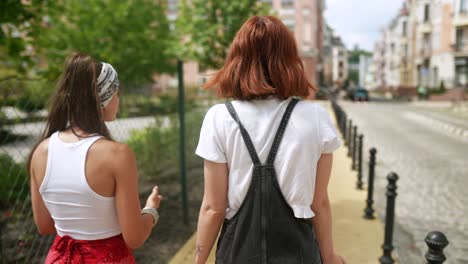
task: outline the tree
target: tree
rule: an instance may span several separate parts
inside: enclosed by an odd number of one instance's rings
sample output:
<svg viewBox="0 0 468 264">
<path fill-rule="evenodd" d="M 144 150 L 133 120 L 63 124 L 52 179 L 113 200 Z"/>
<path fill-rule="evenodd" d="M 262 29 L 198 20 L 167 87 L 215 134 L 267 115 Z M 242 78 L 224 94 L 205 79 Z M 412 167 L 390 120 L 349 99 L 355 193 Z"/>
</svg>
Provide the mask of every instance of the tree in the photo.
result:
<svg viewBox="0 0 468 264">
<path fill-rule="evenodd" d="M 175 54 L 180 58 L 189 59 L 193 59 L 199 62 L 201 68 L 217 68 L 221 67 L 226 57 L 229 46 L 238 30 L 247 19 L 254 15 L 264 15 L 269 14 L 270 10 L 269 6 L 256 0 L 238 0 L 234 1 L 214 0 L 181 0 L 179 7 L 179 13 L 174 33 L 179 44 L 174 46 L 176 49 Z"/>
<path fill-rule="evenodd" d="M 33 56 L 32 48 L 34 41 L 34 36 L 36 29 L 40 24 L 42 19 L 42 11 L 45 1 L 41 0 L 26 2 L 15 0 L 0 1 L 0 58 L 3 63 L 2 66 L 15 70 L 17 73 L 6 78 L 17 77 L 25 74 L 34 66 L 35 62 Z"/>
<path fill-rule="evenodd" d="M 47 75 L 49 80 L 55 80 L 61 71 L 65 58 L 75 51 L 87 53 L 98 60 L 106 61 L 114 65 L 118 72 L 120 81 L 129 86 L 142 84 L 151 81 L 152 75 L 157 72 L 171 72 L 175 70 L 167 51 L 171 42 L 169 24 L 165 14 L 166 0 L 150 0 L 116 1 L 107 0 L 99 1 L 87 0 L 73 1 L 55 1 L 48 10 L 47 17 L 50 22 L 50 26 L 42 28 L 38 35 L 38 41 L 41 53 L 45 54 L 48 64 Z"/>
</svg>

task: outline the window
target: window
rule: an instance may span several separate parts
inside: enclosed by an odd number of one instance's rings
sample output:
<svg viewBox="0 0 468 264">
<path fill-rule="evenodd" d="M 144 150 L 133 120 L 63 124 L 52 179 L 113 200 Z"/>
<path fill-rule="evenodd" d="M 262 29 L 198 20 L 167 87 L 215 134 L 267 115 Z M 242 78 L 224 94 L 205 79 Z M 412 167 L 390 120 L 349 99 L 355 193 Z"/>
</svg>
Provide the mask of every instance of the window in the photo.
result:
<svg viewBox="0 0 468 264">
<path fill-rule="evenodd" d="M 428 51 L 429 49 L 430 51 L 431 45 L 431 34 L 427 33 L 425 33 L 423 37 L 423 49 Z"/>
<path fill-rule="evenodd" d="M 424 22 L 429 22 L 430 16 L 430 5 L 428 4 L 427 3 L 424 7 Z"/>
<path fill-rule="evenodd" d="M 407 36 L 407 21 L 404 21 L 402 25 L 402 34 L 403 36 Z"/>
<path fill-rule="evenodd" d="M 464 42 L 463 38 L 464 38 L 463 30 L 464 31 L 462 28 L 457 28 L 456 33 L 456 40 L 455 47 L 456 51 L 461 51 L 463 47 Z"/>
<path fill-rule="evenodd" d="M 460 0 L 460 13 L 467 13 L 468 9 L 467 2 L 466 0 Z"/>
<path fill-rule="evenodd" d="M 294 8 L 294 0 L 282 0 L 282 8 Z"/>
<path fill-rule="evenodd" d="M 431 86 L 436 87 L 438 87 L 439 83 L 439 76 L 438 69 L 437 67 L 433 67 L 432 77 L 433 85 Z"/>
</svg>

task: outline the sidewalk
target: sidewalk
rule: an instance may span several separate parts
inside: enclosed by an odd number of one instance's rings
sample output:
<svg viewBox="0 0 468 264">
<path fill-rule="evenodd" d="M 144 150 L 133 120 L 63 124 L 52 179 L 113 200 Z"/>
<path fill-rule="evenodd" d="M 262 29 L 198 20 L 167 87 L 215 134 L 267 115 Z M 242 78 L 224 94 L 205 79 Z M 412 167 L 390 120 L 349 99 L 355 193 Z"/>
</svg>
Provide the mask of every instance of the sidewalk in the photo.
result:
<svg viewBox="0 0 468 264">
<path fill-rule="evenodd" d="M 335 248 L 336 252 L 344 257 L 348 264 L 376 264 L 382 254 L 382 250 L 384 226 L 378 218 L 374 220 L 364 220 L 363 213 L 367 192 L 355 190 L 357 176 L 355 172 L 351 171 L 351 161 L 347 156 L 347 149 L 342 145 L 334 154 L 334 161 L 332 175 L 329 187 L 329 193 L 333 216 L 333 235 Z M 169 264 L 180 264 L 193 263 L 195 252 L 195 233 L 172 259 Z M 214 263 L 214 256 L 215 248 L 214 247 L 208 263 Z"/>
</svg>

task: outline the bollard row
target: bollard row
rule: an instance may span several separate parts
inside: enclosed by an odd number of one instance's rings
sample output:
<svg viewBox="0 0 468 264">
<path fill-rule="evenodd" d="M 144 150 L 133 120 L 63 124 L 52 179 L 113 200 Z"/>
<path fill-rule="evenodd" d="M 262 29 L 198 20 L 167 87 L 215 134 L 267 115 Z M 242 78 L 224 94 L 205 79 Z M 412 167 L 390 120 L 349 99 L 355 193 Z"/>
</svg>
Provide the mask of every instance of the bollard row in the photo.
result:
<svg viewBox="0 0 468 264">
<path fill-rule="evenodd" d="M 347 155 L 352 161 L 351 170 L 357 170 L 357 178 L 356 187 L 360 190 L 364 190 L 364 184 L 362 180 L 363 174 L 363 159 L 364 137 L 362 133 L 358 135 L 358 128 L 348 116 L 341 106 L 334 100 L 332 100 L 332 107 L 334 111 L 337 122 L 337 126 L 344 140 L 344 145 L 348 147 Z M 399 177 L 396 173 L 392 172 L 387 175 L 386 199 L 387 197 L 386 207 L 384 237 L 384 242 L 382 246 L 383 254 L 379 259 L 379 263 L 384 264 L 392 264 L 396 262 L 391 255 L 394 248 L 393 242 L 393 238 L 395 219 L 395 208 L 397 193 L 397 182 Z M 442 264 L 447 259 L 443 251 L 449 242 L 444 234 L 438 231 L 433 231 L 426 236 L 425 241 L 428 247 L 428 251 L 425 255 L 426 263 L 431 264 Z M 372 147 L 369 151 L 368 182 L 366 205 L 363 218 L 370 220 L 375 219 L 374 215 L 375 211 L 373 207 L 374 201 L 374 193 L 375 171 L 377 149 Z"/>
</svg>

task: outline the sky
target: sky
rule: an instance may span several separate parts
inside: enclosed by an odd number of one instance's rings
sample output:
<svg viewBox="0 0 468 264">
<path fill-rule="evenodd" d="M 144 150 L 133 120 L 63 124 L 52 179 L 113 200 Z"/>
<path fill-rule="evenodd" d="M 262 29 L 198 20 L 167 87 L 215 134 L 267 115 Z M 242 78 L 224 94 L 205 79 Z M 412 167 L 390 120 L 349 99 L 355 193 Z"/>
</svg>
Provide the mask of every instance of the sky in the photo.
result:
<svg viewBox="0 0 468 264">
<path fill-rule="evenodd" d="M 361 48 L 369 51 L 373 50 L 374 44 L 378 39 L 380 31 L 388 25 L 393 17 L 396 16 L 404 0 L 326 0 L 326 5 L 325 16 L 328 23 L 343 40 L 347 48 L 351 49 L 357 44 Z"/>
</svg>

